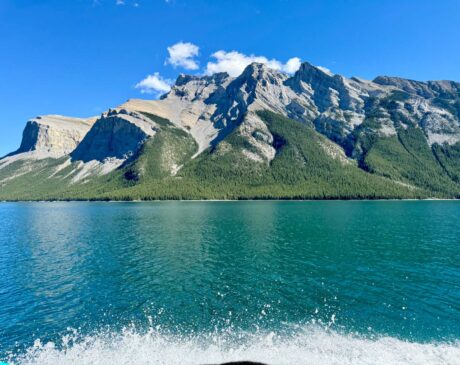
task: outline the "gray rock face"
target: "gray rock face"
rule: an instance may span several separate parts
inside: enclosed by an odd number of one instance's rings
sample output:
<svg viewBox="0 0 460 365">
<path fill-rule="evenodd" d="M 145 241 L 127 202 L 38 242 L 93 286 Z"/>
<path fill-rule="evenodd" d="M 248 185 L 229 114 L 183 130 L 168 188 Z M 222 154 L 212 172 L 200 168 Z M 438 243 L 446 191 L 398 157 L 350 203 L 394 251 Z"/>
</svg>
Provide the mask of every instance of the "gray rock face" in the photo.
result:
<svg viewBox="0 0 460 365">
<path fill-rule="evenodd" d="M 150 112 L 169 119 L 178 126 L 190 132 L 200 146 L 199 152 L 218 143 L 236 128 L 253 145 L 262 143 L 257 130 L 255 134 L 249 132 L 257 119 L 252 112 L 266 109 L 310 125 L 347 151 L 348 156 L 357 157 L 360 153 L 360 146 L 356 145 L 356 134 L 370 133 L 386 136 L 396 135 L 398 128 L 418 127 L 423 130 L 429 143 L 455 143 L 460 141 L 460 84 L 449 81 L 439 81 L 419 82 L 400 78 L 381 76 L 371 81 L 355 78 L 348 78 L 330 73 L 305 62 L 292 77 L 261 64 L 250 64 L 239 77 L 233 78 L 224 73 L 204 77 L 180 75 L 171 91 L 158 101 L 131 100 L 123 107 Z M 270 149 L 262 148 L 257 156 L 247 154 L 251 159 L 270 160 Z"/>
<path fill-rule="evenodd" d="M 78 146 L 71 154 L 72 160 L 87 162 L 95 160 L 100 162 L 104 162 L 108 160 L 125 160 L 134 155 L 142 145 L 146 139 L 154 135 L 158 127 L 152 121 L 138 113 L 130 112 L 124 109 L 120 110 L 110 110 L 102 115 L 95 123 L 93 127 Z"/>
<path fill-rule="evenodd" d="M 245 113 L 262 109 L 267 109 L 314 126 L 318 131 L 349 150 L 352 145 L 355 132 L 362 123 L 372 120 L 373 132 L 384 136 L 395 135 L 398 128 L 417 127 L 423 130 L 430 144 L 437 143 L 455 143 L 460 140 L 460 84 L 452 81 L 438 81 L 420 82 L 391 77 L 377 77 L 373 82 L 331 74 L 304 62 L 300 69 L 291 77 L 260 64 L 252 64 L 238 77 L 228 81 L 227 86 L 223 85 L 205 101 L 215 103 L 216 109 L 211 118 L 214 125 L 223 129 L 243 122 Z M 181 87 L 186 88 L 188 83 L 184 83 Z"/>
<path fill-rule="evenodd" d="M 410 80 L 397 77 L 379 76 L 372 81 L 375 83 L 381 85 L 389 86 L 393 86 L 410 94 L 418 95 L 424 98 L 432 98 L 436 95 L 427 83 Z"/>
<path fill-rule="evenodd" d="M 269 68 L 265 65 L 254 63 L 248 66 L 239 77 L 231 77 L 225 73 L 203 76 L 180 75 L 172 89 L 159 100 L 130 100 L 115 110 L 109 110 L 96 121 L 56 116 L 45 116 L 29 121 L 24 132 L 24 138 L 17 153 L 33 151 L 36 156 L 55 157 L 70 155 L 72 160 L 104 165 L 101 171 L 108 172 L 136 154 L 144 142 L 155 134 L 158 126 L 139 112 L 147 112 L 167 119 L 177 127 L 193 136 L 199 146 L 197 154 L 220 143 L 230 132 L 235 131 L 251 145 L 251 150 L 240 151 L 248 158 L 265 164 L 274 158 L 273 137 L 267 127 L 256 115 L 257 110 L 270 110 L 311 126 L 330 140 L 330 144 L 325 143 L 325 149 L 342 160 L 347 162 L 347 157 L 358 158 L 362 152 L 357 136 L 364 134 L 374 134 L 382 136 L 396 135 L 398 130 L 413 127 L 420 128 L 424 133 L 429 144 L 453 144 L 460 141 L 460 83 L 449 81 L 435 81 L 421 82 L 394 77 L 380 76 L 371 81 L 335 75 L 305 62 L 293 76 Z"/>
<path fill-rule="evenodd" d="M 28 121 L 24 130 L 21 144 L 19 148 L 14 154 L 33 152 L 36 156 L 41 155 L 44 157 L 52 157 L 57 158 L 68 154 L 75 149 L 90 129 L 93 123 L 93 119 L 86 119 L 72 118 L 55 115 L 48 115 L 35 118 Z"/>
</svg>

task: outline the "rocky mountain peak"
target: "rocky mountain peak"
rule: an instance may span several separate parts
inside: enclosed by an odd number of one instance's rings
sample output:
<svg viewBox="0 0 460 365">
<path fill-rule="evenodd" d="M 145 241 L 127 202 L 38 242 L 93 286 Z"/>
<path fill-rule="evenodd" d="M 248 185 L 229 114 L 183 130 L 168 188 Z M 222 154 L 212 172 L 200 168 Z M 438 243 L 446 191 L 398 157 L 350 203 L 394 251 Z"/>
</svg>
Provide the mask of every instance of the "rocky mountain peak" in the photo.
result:
<svg viewBox="0 0 460 365">
<path fill-rule="evenodd" d="M 238 103 L 242 103 L 247 106 L 248 106 L 258 99 L 264 99 L 283 98 L 284 88 L 285 90 L 284 83 L 288 78 L 286 74 L 280 71 L 271 68 L 264 64 L 258 63 L 252 63 L 244 69 L 241 75 L 234 79 L 229 85 L 227 89 L 227 93 L 228 97 L 234 100 Z"/>
<path fill-rule="evenodd" d="M 226 72 L 202 76 L 194 75 L 180 74 L 168 94 L 163 95 L 161 99 L 174 98 L 180 98 L 184 100 L 194 101 L 194 100 L 207 98 L 216 88 L 220 87 L 227 82 L 230 78 Z"/>
<path fill-rule="evenodd" d="M 303 62 L 300 67 L 289 81 L 289 85 L 293 88 L 298 92 L 302 92 L 305 88 L 302 84 L 315 85 L 322 84 L 335 88 L 342 84 L 341 79 L 338 75 L 334 75 L 327 72 L 307 62 Z"/>
<path fill-rule="evenodd" d="M 247 90 L 251 89 L 255 89 L 257 87 L 267 88 L 271 85 L 276 85 L 281 87 L 286 79 L 288 79 L 288 75 L 278 70 L 271 68 L 264 64 L 260 63 L 252 63 L 246 67 L 240 76 L 239 76 L 234 80 L 234 84 L 239 86 L 244 84 Z"/>
<path fill-rule="evenodd" d="M 301 65 L 299 69 L 295 73 L 294 77 L 302 77 L 304 80 L 316 78 L 327 76 L 327 77 L 332 78 L 334 75 L 331 74 L 325 71 L 325 70 L 315 66 L 310 63 L 305 61 Z"/>
<path fill-rule="evenodd" d="M 198 76 L 190 75 L 181 73 L 177 78 L 175 83 L 174 86 L 182 86 L 192 81 L 200 80 L 200 77 Z"/>
<path fill-rule="evenodd" d="M 212 75 L 206 75 L 202 76 L 198 75 L 193 75 L 185 74 L 181 73 L 177 78 L 174 86 L 183 86 L 191 82 L 194 82 L 203 84 L 207 84 L 214 83 L 218 85 L 225 81 L 225 79 L 229 77 L 228 73 L 224 72 L 220 72 Z"/>
<path fill-rule="evenodd" d="M 260 81 L 268 77 L 273 76 L 278 76 L 286 74 L 278 70 L 274 69 L 263 63 L 253 62 L 246 67 L 238 78 L 244 78 L 242 79 L 252 78 Z"/>
</svg>

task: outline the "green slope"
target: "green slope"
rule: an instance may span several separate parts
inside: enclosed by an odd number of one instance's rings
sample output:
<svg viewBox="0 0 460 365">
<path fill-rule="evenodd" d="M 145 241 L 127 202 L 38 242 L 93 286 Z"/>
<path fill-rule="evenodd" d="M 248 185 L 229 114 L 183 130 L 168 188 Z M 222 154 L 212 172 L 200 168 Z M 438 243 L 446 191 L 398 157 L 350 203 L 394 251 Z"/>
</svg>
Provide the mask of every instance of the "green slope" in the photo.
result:
<svg viewBox="0 0 460 365">
<path fill-rule="evenodd" d="M 321 146 L 325 138 L 308 126 L 270 112 L 259 112 L 260 116 L 266 123 L 275 140 L 277 151 L 275 158 L 268 166 L 247 159 L 241 153 L 241 146 L 248 147 L 247 142 L 240 136 L 234 133 L 225 140 L 227 152 L 209 151 L 184 168 L 182 175 L 190 180 L 204 183 L 215 197 L 238 198 L 312 199 L 359 198 L 421 197 L 424 193 L 410 189 L 383 178 L 366 173 L 352 164 L 346 165 L 328 155 Z"/>
<path fill-rule="evenodd" d="M 452 180 L 458 184 L 460 183 L 460 141 L 452 146 L 435 144 L 433 147 L 433 152 L 436 158 L 447 174 Z"/>
<path fill-rule="evenodd" d="M 421 131 L 415 128 L 400 132 L 397 137 L 378 138 L 370 135 L 359 136 L 364 151 L 360 164 L 346 163 L 330 156 L 322 146 L 327 142 L 326 138 L 308 126 L 273 113 L 265 111 L 259 114 L 275 139 L 276 156 L 269 164 L 252 161 L 243 155 L 242 148 L 251 150 L 252 145 L 235 130 L 214 148 L 201 153 L 196 159 L 191 158 L 197 150 L 197 144 L 190 135 L 175 127 L 166 120 L 152 115 L 146 115 L 161 126 L 161 130 L 145 144 L 137 156 L 120 168 L 108 175 L 87 179 L 83 182 L 71 184 L 73 166 L 68 166 L 56 173 L 56 169 L 64 160 L 45 160 L 40 162 L 41 166 L 10 181 L 3 180 L 25 168 L 13 165 L 0 170 L 0 199 L 43 199 L 47 200 L 58 199 L 138 200 L 163 199 L 350 199 L 459 197 L 459 186 L 460 166 L 459 162 L 460 146 L 449 147 L 435 146 L 431 151 Z"/>
<path fill-rule="evenodd" d="M 445 197 L 460 196 L 460 186 L 454 181 L 450 177 L 445 168 L 441 165 L 429 146 L 425 137 L 419 128 L 409 128 L 398 131 L 398 136 L 384 137 L 376 139 L 364 154 L 360 165 L 367 171 L 423 189 L 432 192 L 434 196 Z M 443 148 L 439 146 L 434 146 L 435 151 L 443 151 Z"/>
</svg>

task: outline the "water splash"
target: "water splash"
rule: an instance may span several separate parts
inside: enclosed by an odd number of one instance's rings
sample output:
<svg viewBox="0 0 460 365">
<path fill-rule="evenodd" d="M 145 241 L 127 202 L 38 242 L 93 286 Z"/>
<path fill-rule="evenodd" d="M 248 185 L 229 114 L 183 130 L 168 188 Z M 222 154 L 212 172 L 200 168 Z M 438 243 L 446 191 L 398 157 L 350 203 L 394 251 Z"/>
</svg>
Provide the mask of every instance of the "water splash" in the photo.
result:
<svg viewBox="0 0 460 365">
<path fill-rule="evenodd" d="M 60 345 L 51 342 L 43 343 L 39 340 L 23 354 L 10 355 L 9 363 L 16 365 L 110 365 L 114 364 L 123 365 L 133 364 L 140 365 L 211 364 L 242 360 L 262 362 L 269 364 L 423 364 L 431 363 L 442 364 L 460 364 L 460 342 L 446 343 L 422 343 L 408 342 L 390 337 L 367 338 L 359 335 L 340 333 L 313 325 L 305 325 L 289 335 L 271 332 L 254 334 L 246 333 L 214 333 L 191 336 L 183 336 L 161 333 L 152 328 L 145 332 L 140 332 L 133 327 L 117 332 L 108 332 L 87 336 L 80 335 L 75 331 L 62 337 Z"/>
</svg>

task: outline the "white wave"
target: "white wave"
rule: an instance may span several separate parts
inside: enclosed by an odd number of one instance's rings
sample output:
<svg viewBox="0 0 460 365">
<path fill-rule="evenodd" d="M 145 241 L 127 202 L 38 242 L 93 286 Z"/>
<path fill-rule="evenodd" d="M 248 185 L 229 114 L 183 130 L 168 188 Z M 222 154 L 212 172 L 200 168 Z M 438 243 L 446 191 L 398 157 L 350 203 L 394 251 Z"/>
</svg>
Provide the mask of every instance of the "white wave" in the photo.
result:
<svg viewBox="0 0 460 365">
<path fill-rule="evenodd" d="M 272 333 L 248 336 L 242 334 L 239 341 L 235 336 L 232 340 L 223 335 L 211 335 L 182 338 L 175 336 L 161 334 L 152 330 L 144 334 L 133 329 L 125 330 L 120 333 L 102 334 L 84 337 L 74 336 L 64 336 L 60 347 L 52 343 L 42 344 L 39 340 L 24 354 L 10 357 L 10 364 L 21 365 L 135 365 L 166 364 L 170 365 L 181 364 L 213 364 L 225 362 L 245 360 L 263 362 L 269 364 L 342 364 L 460 364 L 460 342 L 450 343 L 422 343 L 408 342 L 390 337 L 382 337 L 371 339 L 355 335 L 342 334 L 312 326 L 306 326 L 292 335 L 283 336 Z"/>
</svg>

